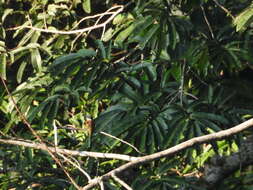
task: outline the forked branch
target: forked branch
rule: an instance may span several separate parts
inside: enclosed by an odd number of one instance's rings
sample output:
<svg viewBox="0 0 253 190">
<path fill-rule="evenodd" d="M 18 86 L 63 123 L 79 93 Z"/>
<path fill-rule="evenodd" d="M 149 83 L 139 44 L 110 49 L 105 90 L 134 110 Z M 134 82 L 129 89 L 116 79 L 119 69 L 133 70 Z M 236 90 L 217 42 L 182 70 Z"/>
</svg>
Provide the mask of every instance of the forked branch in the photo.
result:
<svg viewBox="0 0 253 190">
<path fill-rule="evenodd" d="M 252 118 L 236 126 L 229 129 L 220 131 L 212 134 L 202 136 L 193 138 L 163 151 L 159 152 L 149 155 L 141 157 L 133 161 L 131 161 L 115 169 L 114 169 L 100 177 L 94 179 L 90 181 L 90 183 L 82 188 L 82 190 L 86 190 L 90 189 L 95 186 L 98 185 L 101 180 L 103 181 L 113 177 L 113 176 L 118 174 L 137 165 L 143 164 L 149 162 L 165 157 L 171 156 L 179 152 L 198 144 L 202 144 L 208 142 L 216 140 L 220 140 L 230 136 L 234 135 L 247 129 L 252 126 L 253 126 L 253 118 Z"/>
<path fill-rule="evenodd" d="M 103 16 L 111 15 L 105 22 L 101 23 L 100 24 L 96 23 L 92 26 L 81 29 L 72 30 L 68 31 L 54 30 L 39 28 L 31 26 L 20 26 L 12 28 L 6 29 L 9 30 L 27 29 L 30 29 L 36 31 L 48 33 L 61 34 L 66 35 L 82 33 L 91 31 L 92 30 L 100 28 L 103 28 L 110 22 L 114 19 L 116 15 L 123 11 L 124 7 L 122 5 L 118 5 L 109 9 L 109 11 L 107 11 L 104 13 L 103 13 L 96 15 L 87 17 L 82 19 L 78 24 L 84 20 L 91 19 L 89 18 L 94 18 L 100 16 L 100 17 Z M 111 11 L 114 10 L 116 11 Z"/>
</svg>

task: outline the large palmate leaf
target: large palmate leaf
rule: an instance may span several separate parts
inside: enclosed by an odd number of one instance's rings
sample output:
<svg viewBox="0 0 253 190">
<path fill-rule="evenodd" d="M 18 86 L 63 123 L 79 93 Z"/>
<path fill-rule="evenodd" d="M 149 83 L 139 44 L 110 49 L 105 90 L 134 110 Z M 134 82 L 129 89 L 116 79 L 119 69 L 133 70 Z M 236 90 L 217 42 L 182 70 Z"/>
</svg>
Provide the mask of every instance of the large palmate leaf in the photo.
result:
<svg viewBox="0 0 253 190">
<path fill-rule="evenodd" d="M 206 113 L 206 107 L 205 103 L 200 101 L 190 101 L 183 105 L 172 103 L 178 99 L 172 96 L 177 93 L 178 86 L 168 82 L 164 84 L 167 77 L 169 69 L 162 67 L 159 69 L 154 65 L 150 65 L 145 67 L 141 74 L 133 73 L 131 77 L 120 76 L 122 80 L 128 84 L 123 84 L 123 85 L 114 96 L 116 97 L 115 102 L 116 104 L 98 117 L 96 121 L 96 128 L 98 132 L 102 130 L 116 136 L 121 136 L 123 135 L 126 140 L 130 140 L 144 152 L 153 152 L 162 148 L 174 145 L 183 140 L 185 140 L 208 133 L 212 131 L 217 131 L 221 130 L 218 126 L 218 124 L 226 124 L 228 123 L 227 119 L 219 115 L 212 113 Z M 127 103 L 123 110 L 122 109 L 118 109 L 123 102 Z M 157 71 L 161 72 L 161 68 L 164 77 L 158 77 Z M 142 134 L 144 134 L 141 139 L 136 138 Z M 133 132 L 136 134 L 130 136 Z M 111 138 L 107 143 L 111 142 Z"/>
<path fill-rule="evenodd" d="M 2 137 L 34 140 L 34 136 L 28 131 L 15 108 L 15 104 L 28 120 L 35 131 L 50 145 L 57 138 L 59 147 L 79 151 L 88 151 L 123 154 L 131 156 L 141 156 L 164 150 L 192 138 L 220 131 L 236 125 L 252 116 L 252 73 L 251 69 L 252 57 L 252 13 L 250 0 L 221 1 L 195 0 L 176 1 L 172 0 L 138 0 L 134 1 L 96 0 L 78 0 L 74 1 L 62 0 L 41 1 L 20 0 L 0 2 L 0 75 L 4 80 L 11 94 L 2 85 L 0 96 L 0 125 Z M 205 175 L 202 169 L 217 152 L 220 156 L 231 154 L 235 151 L 240 151 L 240 137 L 246 138 L 252 132 L 248 131 L 220 141 L 207 143 L 189 148 L 175 155 L 138 165 L 124 172 L 120 173 L 118 177 L 134 189 L 205 189 L 204 181 L 200 181 Z M 71 189 L 75 188 L 58 168 L 48 154 L 40 150 L 6 145 L 0 147 L 0 167 L 5 171 L 0 174 L 0 189 L 27 189 L 31 188 L 48 189 Z M 80 164 L 91 177 L 101 176 L 124 163 L 116 159 L 97 159 L 76 156 L 76 164 Z M 229 179 L 222 178 L 222 189 L 245 189 L 250 188 L 252 170 L 242 168 Z M 70 159 L 59 159 L 64 162 L 64 168 L 74 179 L 78 185 L 83 186 L 90 182 L 83 175 L 82 169 L 66 162 Z M 118 180 L 110 179 L 101 183 L 101 189 L 122 189 Z M 123 5 L 124 11 L 117 15 L 115 5 Z M 241 71 L 250 71 L 248 76 Z M 91 28 L 86 32 L 79 32 L 87 28 Z M 250 175 L 240 178 L 246 172 Z M 209 189 L 220 188 L 215 186 Z"/>
<path fill-rule="evenodd" d="M 113 93 L 112 99 L 115 104 L 114 106 L 110 107 L 104 112 L 100 114 L 96 121 L 96 132 L 104 131 L 115 136 L 125 136 L 126 139 L 132 142 L 144 152 L 153 152 L 157 149 L 161 149 L 163 146 L 163 138 L 169 133 L 167 121 L 168 117 L 165 106 L 167 101 L 170 101 L 165 96 L 170 96 L 177 91 L 178 86 L 176 85 L 163 84 L 162 89 L 160 83 L 166 81 L 166 79 L 162 79 L 157 76 L 157 66 L 149 62 L 144 62 L 137 67 L 122 65 L 124 69 L 118 68 L 117 69 L 121 78 L 115 83 L 118 85 L 122 84 L 120 88 Z M 106 143 L 112 143 L 112 139 L 108 139 Z M 137 137 L 142 136 L 142 139 Z M 165 70 L 161 72 L 167 72 Z M 126 73 L 130 73 L 127 76 Z M 145 135 L 140 135 L 144 133 Z"/>
</svg>

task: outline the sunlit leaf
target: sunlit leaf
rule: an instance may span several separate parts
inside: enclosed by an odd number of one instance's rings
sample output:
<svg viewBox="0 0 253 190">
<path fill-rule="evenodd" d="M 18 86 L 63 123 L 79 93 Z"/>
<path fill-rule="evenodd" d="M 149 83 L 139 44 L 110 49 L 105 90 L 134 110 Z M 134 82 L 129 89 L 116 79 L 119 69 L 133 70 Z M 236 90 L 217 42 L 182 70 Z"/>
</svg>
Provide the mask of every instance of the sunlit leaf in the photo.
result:
<svg viewBox="0 0 253 190">
<path fill-rule="evenodd" d="M 19 84 L 22 80 L 22 79 L 26 65 L 27 65 L 27 62 L 23 61 L 25 62 L 22 62 L 18 70 L 17 75 L 17 81 Z"/>
<path fill-rule="evenodd" d="M 84 11 L 87 13 L 91 13 L 91 4 L 90 0 L 83 0 L 82 6 Z"/>
<path fill-rule="evenodd" d="M 6 58 L 6 54 L 1 54 L 0 57 L 0 73 L 1 79 L 2 77 L 5 81 L 6 79 L 6 66 L 7 62 Z"/>
<path fill-rule="evenodd" d="M 236 30 L 239 31 L 245 30 L 245 29 L 253 20 L 253 6 L 250 6 L 247 8 L 235 18 L 234 23 L 235 27 L 236 25 Z"/>
<path fill-rule="evenodd" d="M 41 72 L 42 68 L 42 62 L 40 53 L 38 49 L 36 48 L 37 49 L 33 49 L 29 50 L 31 51 L 31 62 L 34 68 L 39 72 Z"/>
</svg>

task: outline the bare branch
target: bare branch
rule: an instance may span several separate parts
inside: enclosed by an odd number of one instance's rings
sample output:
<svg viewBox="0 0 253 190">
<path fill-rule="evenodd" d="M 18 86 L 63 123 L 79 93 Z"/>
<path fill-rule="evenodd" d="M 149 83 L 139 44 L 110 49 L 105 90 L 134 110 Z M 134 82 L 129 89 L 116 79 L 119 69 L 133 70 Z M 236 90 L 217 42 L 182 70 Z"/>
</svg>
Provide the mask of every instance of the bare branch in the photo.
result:
<svg viewBox="0 0 253 190">
<path fill-rule="evenodd" d="M 36 31 L 48 33 L 61 34 L 67 34 L 65 35 L 73 34 L 82 33 L 96 29 L 105 27 L 108 23 L 112 21 L 115 17 L 117 15 L 121 12 L 122 12 L 124 7 L 121 5 L 120 5 L 112 7 L 115 9 L 117 8 L 117 10 L 113 12 L 105 12 L 104 15 L 108 15 L 110 13 L 111 15 L 106 21 L 100 24 L 96 24 L 96 23 L 92 26 L 86 28 L 74 30 L 67 31 L 53 30 L 39 28 L 31 26 L 21 26 L 8 29 L 6 30 L 14 30 L 28 28 L 26 29 L 31 29 Z M 99 14 L 99 16 L 103 15 L 103 13 L 101 14 Z M 96 15 L 92 17 L 97 17 L 97 15 Z M 109 9 L 112 10 L 112 8 Z"/>
<path fill-rule="evenodd" d="M 106 180 L 110 178 L 115 174 L 115 175 L 120 173 L 137 165 L 138 165 L 156 160 L 165 157 L 171 156 L 181 151 L 191 147 L 195 145 L 205 143 L 210 141 L 223 139 L 232 135 L 234 135 L 242 131 L 247 129 L 252 126 L 253 126 L 253 118 L 252 118 L 236 126 L 229 129 L 220 131 L 216 133 L 211 134 L 193 138 L 163 151 L 159 152 L 149 155 L 141 157 L 133 161 L 127 163 L 115 169 L 114 169 L 100 177 L 94 179 L 87 185 L 82 188 L 82 190 L 86 190 L 90 189 L 98 184 L 100 180 Z"/>
<path fill-rule="evenodd" d="M 136 147 L 129 143 L 119 138 L 105 132 L 101 131 L 100 133 L 106 136 L 110 137 L 119 141 L 125 144 L 126 144 L 131 147 L 137 152 L 143 155 L 145 154 L 141 152 L 136 148 Z"/>
<path fill-rule="evenodd" d="M 72 159 L 76 162 L 74 162 L 62 154 L 60 154 L 57 152 L 59 156 L 60 156 L 66 161 L 75 167 L 81 172 L 85 175 L 89 182 L 91 179 L 91 178 L 89 174 L 85 171 L 83 170 L 85 169 L 82 169 L 78 161 L 73 158 Z"/>
<path fill-rule="evenodd" d="M 217 0 L 213 0 L 216 5 L 220 7 L 223 11 L 227 13 L 227 15 L 229 15 L 234 21 L 235 18 L 230 11 L 220 4 Z"/>
<path fill-rule="evenodd" d="M 0 139 L 0 143 L 16 145 L 21 146 L 28 147 L 36 149 L 45 150 L 49 150 L 53 153 L 58 153 L 68 155 L 86 157 L 102 158 L 111 159 L 115 159 L 127 161 L 133 161 L 138 159 L 138 157 L 134 157 L 126 155 L 121 154 L 107 153 L 94 152 L 84 151 L 77 151 L 73 150 L 63 149 L 60 148 L 47 146 L 43 144 L 31 142 L 27 142 L 19 140 L 4 139 Z"/>
<path fill-rule="evenodd" d="M 206 23 L 211 34 L 212 39 L 214 39 L 214 34 L 211 26 L 209 21 L 208 20 L 204 9 L 203 6 L 200 6 L 204 17 Z"/>
<path fill-rule="evenodd" d="M 123 186 L 124 188 L 125 186 L 125 189 L 129 190 L 133 190 L 131 187 L 119 178 L 113 173 L 112 175 L 113 179 Z"/>
</svg>

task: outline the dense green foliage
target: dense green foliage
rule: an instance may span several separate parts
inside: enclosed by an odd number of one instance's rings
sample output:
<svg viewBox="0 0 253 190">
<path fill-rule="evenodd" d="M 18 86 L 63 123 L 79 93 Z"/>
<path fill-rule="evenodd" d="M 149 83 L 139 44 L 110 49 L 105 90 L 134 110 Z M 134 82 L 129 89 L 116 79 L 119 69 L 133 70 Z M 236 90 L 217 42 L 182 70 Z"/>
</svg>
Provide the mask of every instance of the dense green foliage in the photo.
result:
<svg viewBox="0 0 253 190">
<path fill-rule="evenodd" d="M 35 131 L 47 142 L 53 144 L 55 136 L 54 129 L 57 125 L 58 146 L 73 150 L 86 150 L 100 152 L 111 152 L 136 156 L 145 155 L 160 151 L 195 137 L 226 129 L 242 122 L 251 116 L 253 107 L 252 66 L 252 29 L 253 9 L 250 0 L 221 1 L 207 0 L 186 0 L 182 1 L 166 0 L 134 0 L 130 1 L 96 0 L 71 1 L 63 0 L 26 0 L 6 1 L 2 0 L 0 7 L 0 75 L 5 79 L 12 96 L 21 112 L 25 115 Z M 228 155 L 237 150 L 241 139 L 246 133 L 218 142 L 211 142 L 212 148 L 208 146 L 200 146 L 184 151 L 172 158 L 162 159 L 133 169 L 122 178 L 134 189 L 206 189 L 196 178 L 185 178 L 184 175 L 195 172 L 201 173 L 200 169 L 209 158 L 216 154 Z M 0 153 L 0 189 L 8 189 L 12 188 L 27 189 L 33 184 L 40 184 L 37 189 L 74 189 L 62 171 L 44 151 L 1 144 Z M 28 140 L 36 140 L 22 121 L 11 98 L 2 85 L 0 91 L 0 120 L 1 138 L 20 138 Z M 101 28 L 82 33 L 65 35 L 34 30 L 28 26 L 56 31 L 67 31 L 92 26 L 98 18 L 91 18 L 78 23 L 84 17 L 104 12 L 116 4 L 124 4 L 125 9 L 106 25 L 105 31 Z M 80 164 L 93 178 L 121 165 L 124 161 L 87 158 L 77 158 Z M 246 180 L 253 174 L 251 169 L 246 168 L 233 174 L 221 184 L 221 189 L 253 189 L 253 180 Z M 76 167 L 66 163 L 66 168 L 80 186 L 84 186 L 88 181 Z M 122 188 L 115 181 L 111 180 L 105 183 L 108 189 L 118 189 Z M 136 147 L 139 151 L 117 139 L 106 136 L 100 132 L 105 132 L 130 143 Z M 88 117 L 92 119 L 94 125 L 87 124 Z M 70 127 L 82 129 L 74 132 Z M 103 17 L 100 22 L 104 22 L 108 17 Z"/>
</svg>

